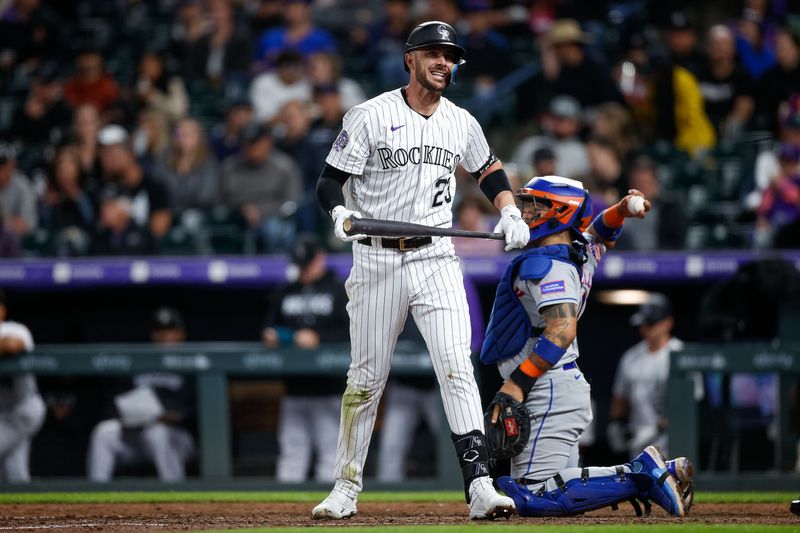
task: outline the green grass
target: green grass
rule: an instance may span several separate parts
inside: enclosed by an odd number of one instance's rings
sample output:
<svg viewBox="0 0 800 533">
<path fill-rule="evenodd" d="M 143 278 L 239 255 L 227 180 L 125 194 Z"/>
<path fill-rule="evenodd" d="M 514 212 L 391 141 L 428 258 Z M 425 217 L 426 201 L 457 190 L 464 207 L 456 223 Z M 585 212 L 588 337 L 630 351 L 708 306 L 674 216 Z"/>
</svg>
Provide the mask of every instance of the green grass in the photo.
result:
<svg viewBox="0 0 800 533">
<path fill-rule="evenodd" d="M 277 502 L 300 503 L 318 503 L 328 494 L 323 492 L 231 491 L 233 492 L 85 492 L 15 493 L 0 493 L 0 504 L 27 503 L 174 503 L 202 502 L 245 502 L 264 503 Z M 695 503 L 786 503 L 798 497 L 797 493 L 777 492 L 697 492 L 695 499 Z M 366 491 L 359 498 L 359 502 L 463 502 L 463 493 L 455 491 L 431 492 L 372 492 Z"/>
</svg>

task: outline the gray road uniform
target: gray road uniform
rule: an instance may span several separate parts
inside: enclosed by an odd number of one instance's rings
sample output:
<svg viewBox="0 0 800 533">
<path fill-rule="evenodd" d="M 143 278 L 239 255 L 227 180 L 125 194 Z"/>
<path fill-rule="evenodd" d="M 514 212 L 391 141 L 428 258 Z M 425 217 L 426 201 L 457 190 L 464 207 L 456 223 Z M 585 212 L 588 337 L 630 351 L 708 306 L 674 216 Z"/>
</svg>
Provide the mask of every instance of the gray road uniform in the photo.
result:
<svg viewBox="0 0 800 533">
<path fill-rule="evenodd" d="M 576 338 L 563 356 L 549 371 L 539 377 L 529 395 L 525 405 L 531 414 L 531 437 L 523 452 L 512 459 L 511 477 L 543 481 L 564 468 L 578 466 L 578 440 L 593 418 L 590 401 L 590 386 L 577 365 L 579 354 L 578 342 Z M 546 324 L 539 311 L 546 306 L 563 303 L 572 303 L 577 306 L 579 318 L 584 311 L 595 271 L 606 247 L 590 234 L 583 233 L 589 243 L 586 247 L 586 262 L 578 267 L 569 260 L 553 258 L 550 269 L 539 279 L 521 279 L 519 272 L 515 275 L 513 283 L 514 292 L 524 308 L 533 327 L 533 335 L 517 355 L 498 363 L 500 374 L 505 379 L 527 358 Z"/>
<path fill-rule="evenodd" d="M 667 433 L 659 425 L 660 419 L 665 416 L 665 405 L 670 353 L 683 349 L 683 342 L 672 337 L 662 348 L 655 352 L 650 352 L 645 341 L 641 341 L 626 351 L 619 362 L 613 387 L 613 395 L 629 400 L 630 410 L 628 426 L 631 432 L 631 439 L 628 444 L 628 453 L 632 457 L 645 446 L 652 444 L 659 446 L 664 453 L 668 453 Z"/>
<path fill-rule="evenodd" d="M 38 390 L 35 377 L 30 373 L 13 376 L 0 376 L 0 482 L 21 483 L 30 481 L 29 462 L 31 440 L 44 423 L 46 408 Z M 32 336 L 28 328 L 22 324 L 10 321 L 0 322 L 0 338 L 11 337 L 19 338 L 23 341 L 26 351 L 31 351 L 34 347 Z"/>
</svg>

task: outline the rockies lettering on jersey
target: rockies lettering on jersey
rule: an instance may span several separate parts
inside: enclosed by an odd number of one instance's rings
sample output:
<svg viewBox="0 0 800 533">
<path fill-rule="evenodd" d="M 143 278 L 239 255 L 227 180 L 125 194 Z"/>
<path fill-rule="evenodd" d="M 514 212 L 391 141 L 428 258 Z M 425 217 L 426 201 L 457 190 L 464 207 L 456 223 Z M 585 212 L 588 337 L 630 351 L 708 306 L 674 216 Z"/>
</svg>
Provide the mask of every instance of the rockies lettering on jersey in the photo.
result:
<svg viewBox="0 0 800 533">
<path fill-rule="evenodd" d="M 352 176 L 344 188 L 346 207 L 360 212 L 364 217 L 404 221 L 449 228 L 452 224 L 452 200 L 455 196 L 454 172 L 459 165 L 472 174 L 483 171 L 495 161 L 481 128 L 473 116 L 443 97 L 434 113 L 426 118 L 409 107 L 399 88 L 378 96 L 351 109 L 344 117 L 342 130 L 333 145 L 325 162 Z"/>
<path fill-rule="evenodd" d="M 461 161 L 461 157 L 444 148 L 433 146 L 425 145 L 422 150 L 418 147 L 414 147 L 410 149 L 400 148 L 394 151 L 388 148 L 379 148 L 378 153 L 381 159 L 382 168 L 386 170 L 390 168 L 396 168 L 411 163 L 416 165 L 420 164 L 420 154 L 424 153 L 423 164 L 430 164 L 443 167 L 447 169 L 452 173 Z"/>
</svg>

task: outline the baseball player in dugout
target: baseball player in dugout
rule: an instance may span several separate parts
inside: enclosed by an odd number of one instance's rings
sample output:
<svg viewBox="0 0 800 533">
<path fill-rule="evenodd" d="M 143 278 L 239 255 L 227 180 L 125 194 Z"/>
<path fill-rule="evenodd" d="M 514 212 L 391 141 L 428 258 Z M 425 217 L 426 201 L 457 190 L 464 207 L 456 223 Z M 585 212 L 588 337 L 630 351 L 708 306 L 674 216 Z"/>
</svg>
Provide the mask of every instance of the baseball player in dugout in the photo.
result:
<svg viewBox="0 0 800 533">
<path fill-rule="evenodd" d="M 184 375 L 165 372 L 155 372 L 135 375 L 132 380 L 133 388 L 114 397 L 115 417 L 99 422 L 92 431 L 87 458 L 88 479 L 94 482 L 110 482 L 119 464 L 127 466 L 154 463 L 159 480 L 172 483 L 184 481 L 186 476 L 186 463 L 195 453 L 194 438 L 188 429 L 194 416 L 195 397 L 193 391 L 194 382 L 188 381 Z M 150 335 L 152 343 L 166 347 L 183 343 L 186 339 L 185 323 L 177 310 L 169 307 L 161 307 L 153 314 Z"/>
<path fill-rule="evenodd" d="M 31 441 L 43 424 L 46 413 L 46 407 L 39 393 L 34 375 L 30 374 L 22 374 L 11 376 L 0 376 L 0 482 L 15 483 L 26 483 L 30 481 L 29 462 Z M 7 312 L 5 293 L 0 289 L 0 359 L 17 356 L 33 349 L 33 340 L 29 329 L 23 324 L 7 320 Z"/>
<path fill-rule="evenodd" d="M 633 457 L 642 447 L 652 444 L 657 445 L 664 453 L 668 453 L 667 422 L 665 415 L 666 392 L 669 373 L 669 353 L 682 349 L 684 343 L 671 335 L 674 323 L 670 304 L 665 294 L 653 293 L 631 318 L 631 325 L 637 327 L 643 340 L 627 350 L 620 359 L 614 380 L 607 436 L 612 451 Z"/>
<path fill-rule="evenodd" d="M 511 459 L 511 475 L 498 478 L 498 486 L 513 498 L 520 516 L 569 516 L 630 500 L 637 514 L 642 514 L 640 502 L 648 513 L 653 501 L 671 515 L 683 517 L 691 505 L 693 496 L 692 465 L 685 457 L 667 461 L 656 446 L 648 446 L 629 463 L 607 467 L 579 467 L 578 440 L 592 420 L 589 385 L 578 366 L 577 323 L 584 310 L 594 274 L 603 255 L 617 241 L 627 218 L 643 218 L 652 206 L 639 191 L 631 189 L 624 198 L 593 218 L 590 196 L 579 181 L 556 176 L 535 177 L 517 191 L 525 223 L 530 227 L 530 247 L 512 260 L 500 281 L 481 353 L 481 362 L 496 365 L 505 381 L 486 412 L 486 428 L 490 457 Z"/>
<path fill-rule="evenodd" d="M 342 224 L 350 217 L 384 219 L 450 228 L 456 181 L 453 173 L 459 164 L 472 175 L 502 215 L 495 231 L 505 233 L 506 251 L 527 245 L 530 233 L 517 206 L 502 164 L 491 151 L 479 124 L 471 115 L 442 96 L 448 85 L 455 82 L 464 64 L 465 50 L 459 46 L 456 31 L 446 23 L 434 21 L 421 24 L 410 32 L 404 50 L 404 63 L 410 79 L 406 86 L 382 94 L 351 109 L 343 119 L 343 128 L 334 142 L 317 185 L 318 203 L 332 216 L 336 237 L 353 243 L 353 266 L 345 285 L 349 300 L 351 362 L 343 400 L 333 490 L 312 512 L 312 517 L 339 519 L 354 515 L 362 483 L 363 469 L 380 399 L 388 376 L 392 354 L 409 309 L 425 341 L 433 363 L 463 478 L 470 518 L 477 519 L 508 517 L 514 512 L 514 501 L 497 493 L 490 478 L 480 399 L 470 359 L 470 319 L 461 269 L 450 237 L 383 238 L 347 234 Z"/>
<path fill-rule="evenodd" d="M 291 261 L 297 272 L 297 279 L 279 290 L 262 330 L 262 340 L 267 347 L 274 348 L 280 345 L 291 346 L 311 350 L 318 348 L 320 343 L 343 342 L 347 340 L 348 319 L 346 309 L 347 296 L 334 272 L 326 266 L 326 257 L 318 240 L 310 235 L 297 238 L 291 252 Z M 341 392 L 344 388 L 344 380 L 330 375 L 323 380 L 313 377 L 284 377 L 285 394 L 281 401 L 278 437 L 280 451 L 277 463 L 276 478 L 282 482 L 302 482 L 308 478 L 313 454 L 316 459 L 314 465 L 314 480 L 321 482 L 332 482 L 336 453 L 336 437 L 338 433 Z"/>
</svg>

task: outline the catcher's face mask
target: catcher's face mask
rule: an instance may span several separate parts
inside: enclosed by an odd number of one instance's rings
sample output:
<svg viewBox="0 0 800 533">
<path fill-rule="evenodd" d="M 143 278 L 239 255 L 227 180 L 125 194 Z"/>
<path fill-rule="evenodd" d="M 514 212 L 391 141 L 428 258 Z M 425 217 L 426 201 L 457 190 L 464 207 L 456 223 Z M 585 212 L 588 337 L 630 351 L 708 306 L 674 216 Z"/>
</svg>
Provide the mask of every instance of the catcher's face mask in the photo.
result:
<svg viewBox="0 0 800 533">
<path fill-rule="evenodd" d="M 556 176 L 534 178 L 517 191 L 515 195 L 524 220 L 531 230 L 531 241 L 565 230 L 572 229 L 578 230 L 589 220 L 586 211 L 591 211 L 588 194 L 583 188 L 582 184 L 578 181 Z"/>
</svg>

